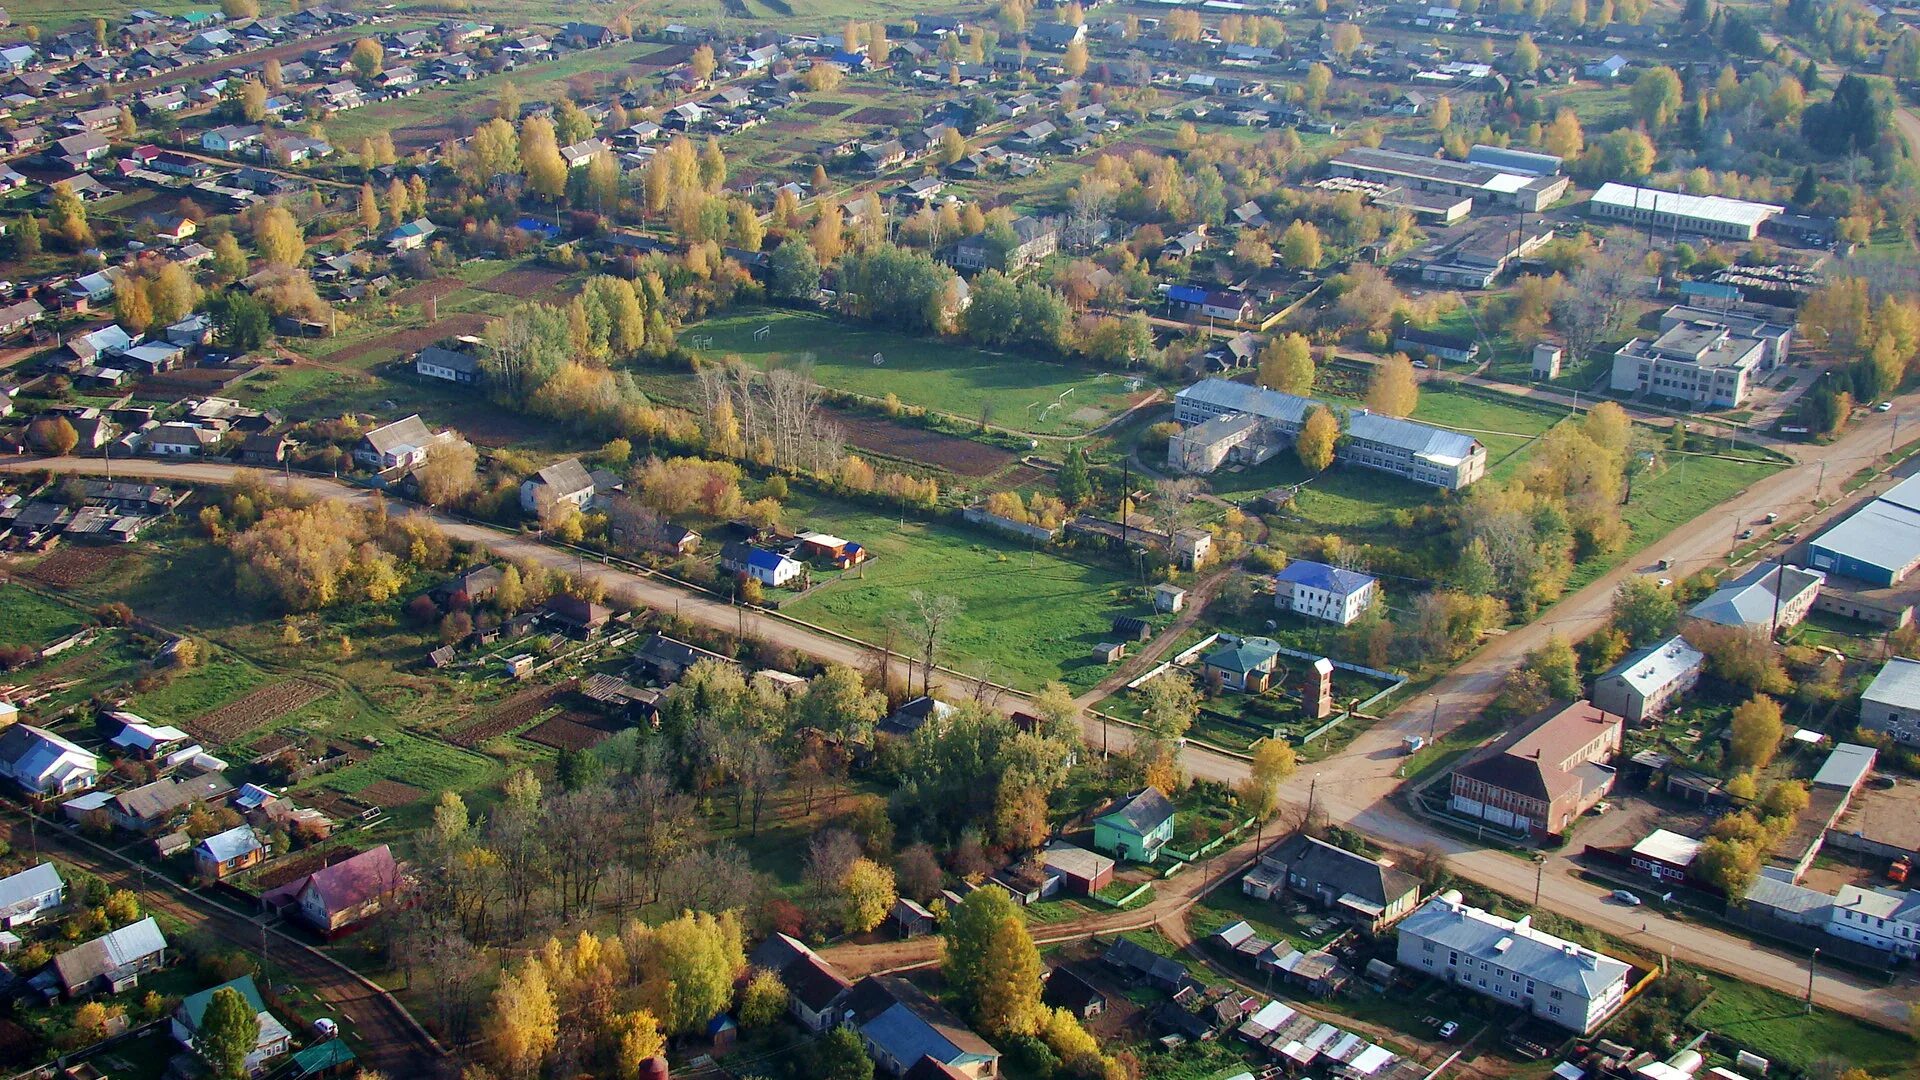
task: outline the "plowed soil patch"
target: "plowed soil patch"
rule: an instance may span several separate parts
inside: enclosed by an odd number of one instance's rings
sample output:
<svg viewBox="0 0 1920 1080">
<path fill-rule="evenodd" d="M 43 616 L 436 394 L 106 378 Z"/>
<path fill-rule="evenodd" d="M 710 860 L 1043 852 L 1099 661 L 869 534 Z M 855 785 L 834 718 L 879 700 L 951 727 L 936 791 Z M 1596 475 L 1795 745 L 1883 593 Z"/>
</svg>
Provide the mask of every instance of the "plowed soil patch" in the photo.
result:
<svg viewBox="0 0 1920 1080">
<path fill-rule="evenodd" d="M 391 350 L 402 356 L 408 356 L 429 345 L 450 337 L 477 334 L 486 326 L 486 316 L 478 313 L 459 313 L 427 326 L 408 328 L 377 337 L 332 354 L 326 358 L 332 362 L 351 363 L 383 350 Z"/>
<path fill-rule="evenodd" d="M 837 411 L 832 419 L 844 429 L 848 442 L 855 446 L 892 457 L 921 462 L 962 476 L 977 477 L 990 475 L 1002 469 L 1015 460 L 1015 455 L 1008 451 L 971 440 L 870 416 Z"/>
</svg>

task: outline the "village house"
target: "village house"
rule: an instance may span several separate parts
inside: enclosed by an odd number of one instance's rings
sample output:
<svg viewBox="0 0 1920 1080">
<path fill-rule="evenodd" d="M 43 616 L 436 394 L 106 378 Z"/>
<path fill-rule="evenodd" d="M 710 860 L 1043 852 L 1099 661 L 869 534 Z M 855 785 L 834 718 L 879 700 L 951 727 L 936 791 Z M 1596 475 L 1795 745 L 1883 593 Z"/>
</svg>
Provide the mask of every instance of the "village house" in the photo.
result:
<svg viewBox="0 0 1920 1080">
<path fill-rule="evenodd" d="M 66 897 L 66 886 L 52 862 L 42 862 L 30 868 L 0 879 L 0 927 L 9 930 L 29 925 L 64 906 Z"/>
<path fill-rule="evenodd" d="M 153 917 L 149 916 L 129 925 L 102 935 L 55 957 L 46 975 L 72 1000 L 97 993 L 120 993 L 136 987 L 141 974 L 159 969 L 164 963 L 168 943 Z"/>
<path fill-rule="evenodd" d="M 530 515 L 540 515 L 560 506 L 571 506 L 580 510 L 586 509 L 595 496 L 596 488 L 592 476 L 578 458 L 568 458 L 542 469 L 522 482 L 519 491 L 519 499 L 523 512 Z"/>
<path fill-rule="evenodd" d="M 404 873 L 387 844 L 381 845 L 264 893 L 260 900 L 269 908 L 286 911 L 328 937 L 342 934 L 374 917 L 401 894 L 407 885 Z"/>
<path fill-rule="evenodd" d="M 1611 791 L 1616 774 L 1605 762 L 1621 750 L 1624 723 L 1620 716 L 1606 712 L 1587 701 L 1578 701 L 1504 739 L 1479 756 L 1455 768 L 1451 775 L 1449 810 L 1537 840 L 1563 834 L 1574 821 Z"/>
<path fill-rule="evenodd" d="M 187 996 L 173 1012 L 169 1026 L 171 1035 L 181 1046 L 199 1054 L 198 1040 L 207 1010 L 215 994 L 223 989 L 237 992 L 255 1014 L 257 1031 L 255 1047 L 245 1055 L 244 1063 L 248 1076 L 259 1076 L 268 1071 L 274 1061 L 289 1052 L 293 1045 L 293 1036 L 266 1007 L 252 976 L 244 976 Z"/>
<path fill-rule="evenodd" d="M 1308 560 L 1296 560 L 1274 575 L 1276 608 L 1344 626 L 1349 625 L 1372 606 L 1379 595 L 1378 580 L 1363 573 Z"/>
<path fill-rule="evenodd" d="M 1400 967 L 1512 1006 L 1555 1025 L 1583 1034 L 1591 1031 L 1623 1005 L 1633 969 L 1623 961 L 1533 928 L 1530 916 L 1509 920 L 1463 904 L 1457 891 L 1434 897 L 1398 925 L 1397 960 Z"/>
<path fill-rule="evenodd" d="M 756 581 L 768 588 L 782 588 L 802 575 L 806 569 L 803 564 L 781 553 L 742 542 L 727 544 L 722 552 L 720 562 L 723 569 Z"/>
<path fill-rule="evenodd" d="M 1686 611 L 1689 617 L 1716 624 L 1761 632 L 1770 636 L 1800 623 L 1812 609 L 1826 578 L 1823 572 L 1774 563 L 1761 563 L 1715 591 Z"/>
<path fill-rule="evenodd" d="M 1161 849 L 1173 838 L 1174 806 L 1158 788 L 1147 786 L 1121 799 L 1095 820 L 1093 846 L 1098 851 L 1112 854 L 1118 859 L 1147 863 L 1155 862 Z"/>
<path fill-rule="evenodd" d="M 960 1077 L 977 1080 L 998 1076 L 999 1052 L 955 1017 L 942 1005 L 910 981 L 897 976 L 877 975 L 860 980 L 846 995 L 841 1005 L 846 1025 L 855 1029 L 880 1073 L 899 1078 L 918 1068 L 914 1075 Z M 931 1073 L 922 1062 L 932 1061 Z"/>
<path fill-rule="evenodd" d="M 196 873 L 203 879 L 217 881 L 250 868 L 265 859 L 266 849 L 252 827 L 244 824 L 203 839 L 193 850 Z"/>
<path fill-rule="evenodd" d="M 63 737 L 47 730 L 16 722 L 0 731 L 0 777 L 9 778 L 30 795 L 45 797 L 67 794 L 94 786 L 99 780 L 100 758 Z"/>
<path fill-rule="evenodd" d="M 1221 635 L 1219 647 L 1203 656 L 1201 663 L 1203 678 L 1210 682 L 1217 681 L 1223 688 L 1258 695 L 1267 690 L 1278 663 L 1279 645 L 1268 638 Z"/>
<path fill-rule="evenodd" d="M 366 433 L 352 451 L 356 462 L 369 469 L 382 472 L 392 469 L 416 466 L 425 462 L 433 447 L 449 440 L 449 435 L 432 433 L 420 417 L 416 414 L 378 427 Z"/>
<path fill-rule="evenodd" d="M 1242 892 L 1257 899 L 1274 899 L 1290 894 L 1310 899 L 1320 908 L 1334 912 L 1370 934 L 1377 934 L 1412 911 L 1419 898 L 1420 880 L 1394 868 L 1391 864 L 1336 847 L 1303 832 L 1282 840 L 1261 854 L 1257 864 L 1242 877 Z"/>
</svg>

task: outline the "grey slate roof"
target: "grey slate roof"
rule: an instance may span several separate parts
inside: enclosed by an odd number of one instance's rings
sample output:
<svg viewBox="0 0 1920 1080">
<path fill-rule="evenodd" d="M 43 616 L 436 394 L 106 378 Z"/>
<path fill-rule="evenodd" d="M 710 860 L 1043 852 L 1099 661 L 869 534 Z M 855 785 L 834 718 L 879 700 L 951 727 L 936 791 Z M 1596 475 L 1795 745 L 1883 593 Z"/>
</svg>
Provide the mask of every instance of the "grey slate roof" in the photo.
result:
<svg viewBox="0 0 1920 1080">
<path fill-rule="evenodd" d="M 386 454 L 401 446 L 424 447 L 432 441 L 432 435 L 422 419 L 415 414 L 371 430 L 364 437 L 367 444 L 378 453 Z"/>
<path fill-rule="evenodd" d="M 51 862 L 43 862 L 33 867 L 0 880 L 0 915 L 10 914 L 16 906 L 32 901 L 62 886 L 62 880 L 56 867 Z"/>
<path fill-rule="evenodd" d="M 1255 415 L 1289 425 L 1301 424 L 1315 403 L 1310 399 L 1224 379 L 1206 379 L 1176 392 L 1176 399 L 1191 400 L 1219 408 Z"/>
<path fill-rule="evenodd" d="M 1354 439 L 1403 449 L 1417 456 L 1451 462 L 1462 461 L 1472 456 L 1479 444 L 1471 436 L 1413 421 L 1362 411 L 1353 413 L 1349 420 L 1349 436 Z"/>
<path fill-rule="evenodd" d="M 89 941 L 56 957 L 53 962 L 56 973 L 69 994 L 78 991 L 97 978 L 129 966 L 165 950 L 167 942 L 154 918 L 150 916 L 137 922 Z"/>
<path fill-rule="evenodd" d="M 1763 563 L 1717 590 L 1689 610 L 1688 614 L 1708 622 L 1737 627 L 1768 627 L 1774 618 L 1777 606 L 1775 595 L 1777 588 L 1782 604 L 1826 579 L 1823 573 L 1794 567 Z"/>
<path fill-rule="evenodd" d="M 1418 880 L 1412 876 L 1364 856 L 1332 845 L 1302 833 L 1276 844 L 1261 858 L 1283 864 L 1290 872 L 1311 881 L 1359 898 L 1371 904 L 1384 907 L 1418 887 Z"/>
<path fill-rule="evenodd" d="M 578 458 L 568 458 L 540 470 L 534 478 L 537 483 L 548 487 L 557 494 L 566 495 L 592 489 L 594 485 L 590 475 Z"/>
<path fill-rule="evenodd" d="M 1611 984 L 1627 976 L 1631 966 L 1621 961 L 1533 928 L 1528 917 L 1514 922 L 1441 896 L 1428 901 L 1402 922 L 1399 931 L 1473 957 L 1492 960 L 1505 968 L 1587 1000 L 1599 998 Z"/>
<path fill-rule="evenodd" d="M 1901 657 L 1894 657 L 1889 659 L 1862 696 L 1862 701 L 1903 709 L 1920 709 L 1920 661 Z"/>
<path fill-rule="evenodd" d="M 1124 826 L 1141 835 L 1149 833 L 1173 816 L 1174 807 L 1156 787 L 1148 786 L 1132 794 L 1101 816 L 1101 820 L 1108 820 Z"/>
</svg>

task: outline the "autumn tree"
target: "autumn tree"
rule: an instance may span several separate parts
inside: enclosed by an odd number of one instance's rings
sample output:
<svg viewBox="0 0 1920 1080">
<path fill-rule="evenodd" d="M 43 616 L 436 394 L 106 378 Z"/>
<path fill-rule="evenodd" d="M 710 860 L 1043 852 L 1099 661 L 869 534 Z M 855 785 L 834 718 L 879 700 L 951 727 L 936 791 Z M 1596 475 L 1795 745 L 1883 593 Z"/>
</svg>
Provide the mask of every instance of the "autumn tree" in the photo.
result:
<svg viewBox="0 0 1920 1080">
<path fill-rule="evenodd" d="M 545 971 L 535 959 L 530 957 L 517 968 L 503 972 L 491 1000 L 491 1058 L 502 1074 L 510 1078 L 531 1078 L 539 1073 L 542 1063 L 557 1044 L 559 1035 L 559 1015 L 556 1001 Z"/>
<path fill-rule="evenodd" d="M 788 1002 L 788 992 L 778 973 L 765 969 L 756 968 L 741 989 L 736 1014 L 742 1026 L 749 1029 L 768 1026 L 776 1022 L 786 1009 Z"/>
<path fill-rule="evenodd" d="M 1272 337 L 1259 354 L 1258 381 L 1261 386 L 1285 393 L 1304 396 L 1312 392 L 1316 371 L 1308 338 L 1298 333 L 1289 333 Z"/>
<path fill-rule="evenodd" d="M 730 912 L 717 916 L 701 912 L 689 912 L 656 927 L 633 926 L 622 936 L 630 940 L 629 951 L 637 970 L 645 972 L 641 996 L 671 1035 L 695 1032 L 731 1004 L 735 977 L 745 965 L 740 925 Z"/>
<path fill-rule="evenodd" d="M 1452 122 L 1452 107 L 1450 97 L 1442 95 L 1435 98 L 1432 104 L 1429 120 L 1432 128 L 1435 132 L 1444 133 Z"/>
<path fill-rule="evenodd" d="M 1041 1020 L 1040 958 L 1011 899 L 999 889 L 981 889 L 969 894 L 950 916 L 944 933 L 942 970 L 949 984 L 966 1004 L 976 1021 L 990 1038 L 1035 1034 Z"/>
<path fill-rule="evenodd" d="M 1584 133 L 1577 116 L 1571 108 L 1560 108 L 1546 129 L 1543 138 L 1543 148 L 1547 153 L 1566 158 L 1577 157 L 1585 147 Z"/>
<path fill-rule="evenodd" d="M 63 416 L 37 418 L 28 427 L 28 442 L 53 456 L 63 456 L 71 452 L 78 443 L 78 434 L 68 419 Z"/>
<path fill-rule="evenodd" d="M 290 268 L 298 266 L 305 258 L 305 245 L 302 229 L 290 210 L 279 205 L 268 208 L 255 219 L 254 242 L 263 259 L 271 266 Z"/>
<path fill-rule="evenodd" d="M 51 200 L 48 227 L 71 249 L 80 250 L 94 244 L 94 234 L 88 221 L 86 208 L 82 199 L 65 184 L 54 187 Z"/>
<path fill-rule="evenodd" d="M 384 64 L 384 49 L 376 39 L 364 38 L 356 42 L 351 52 L 349 62 L 362 79 L 371 79 L 382 72 Z"/>
<path fill-rule="evenodd" d="M 1784 732 L 1782 710 L 1778 700 L 1760 693 L 1734 709 L 1730 726 L 1728 752 L 1729 760 L 1738 767 L 1755 770 L 1763 769 L 1773 760 Z"/>
<path fill-rule="evenodd" d="M 568 168 L 559 151 L 553 124 L 543 117 L 531 116 L 523 122 L 519 135 L 519 153 L 528 186 L 538 194 L 550 200 L 558 200 L 565 192 L 568 173 Z"/>
<path fill-rule="evenodd" d="M 1265 738 L 1254 746 L 1248 775 L 1239 787 L 1243 800 L 1255 815 L 1262 818 L 1270 817 L 1277 807 L 1280 785 L 1295 771 L 1297 760 L 1293 745 L 1283 738 Z"/>
<path fill-rule="evenodd" d="M 248 1075 L 246 1058 L 256 1047 L 260 1026 L 256 1012 L 241 993 L 231 986 L 222 986 L 214 992 L 205 1010 L 194 1044 L 220 1080 L 244 1080 Z"/>
<path fill-rule="evenodd" d="M 1320 405 L 1315 405 L 1310 410 L 1295 441 L 1295 452 L 1302 465 L 1310 471 L 1317 473 L 1324 470 L 1334 462 L 1340 431 L 1339 423 L 1330 410 Z"/>
<path fill-rule="evenodd" d="M 849 933 L 864 933 L 873 929 L 886 919 L 896 900 L 894 874 L 889 870 L 867 858 L 859 858 L 849 867 L 842 883 L 843 906 L 841 923 Z"/>
<path fill-rule="evenodd" d="M 1395 417 L 1410 416 L 1417 404 L 1419 391 L 1414 368 L 1407 356 L 1396 353 L 1381 360 L 1374 368 L 1369 384 L 1366 399 L 1367 408 L 1372 412 Z"/>
<path fill-rule="evenodd" d="M 702 44 L 695 49 L 688 60 L 688 69 L 696 80 L 705 81 L 711 77 L 717 66 L 714 51 L 710 45 Z"/>
<path fill-rule="evenodd" d="M 1319 267 L 1324 257 L 1321 236 L 1317 226 L 1303 219 L 1296 219 L 1282 234 L 1280 246 L 1280 257 L 1287 267 L 1302 272 L 1309 272 Z"/>
<path fill-rule="evenodd" d="M 1633 115 L 1654 132 L 1662 130 L 1675 120 L 1683 101 L 1683 88 L 1679 76 L 1671 67 L 1660 65 L 1647 70 L 1638 77 L 1628 93 Z"/>
</svg>

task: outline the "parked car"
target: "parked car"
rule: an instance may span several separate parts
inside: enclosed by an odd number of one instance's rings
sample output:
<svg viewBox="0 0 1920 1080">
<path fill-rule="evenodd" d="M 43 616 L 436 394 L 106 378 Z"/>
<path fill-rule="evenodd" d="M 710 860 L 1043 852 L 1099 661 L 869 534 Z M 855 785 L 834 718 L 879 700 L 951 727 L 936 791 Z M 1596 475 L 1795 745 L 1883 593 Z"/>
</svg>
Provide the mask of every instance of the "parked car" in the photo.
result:
<svg viewBox="0 0 1920 1080">
<path fill-rule="evenodd" d="M 1762 524 L 1772 524 L 1778 521 L 1779 514 L 1775 512 L 1768 512 L 1762 519 Z"/>
<path fill-rule="evenodd" d="M 1611 894 L 1611 898 L 1617 902 L 1626 906 L 1633 907 L 1641 906 L 1643 902 L 1636 894 L 1624 889 L 1616 889 Z"/>
<path fill-rule="evenodd" d="M 1874 407 L 1876 412 L 1886 412 L 1891 410 L 1892 406 L 1892 401 L 1882 401 Z"/>
<path fill-rule="evenodd" d="M 314 1021 L 312 1025 L 314 1033 L 321 1038 L 329 1038 L 336 1037 L 339 1032 L 338 1024 L 330 1018 L 319 1018 Z"/>
<path fill-rule="evenodd" d="M 1439 1028 L 1438 1033 L 1439 1037 L 1444 1040 L 1451 1040 L 1459 1033 L 1459 1024 L 1454 1021 L 1447 1021 Z"/>
</svg>

